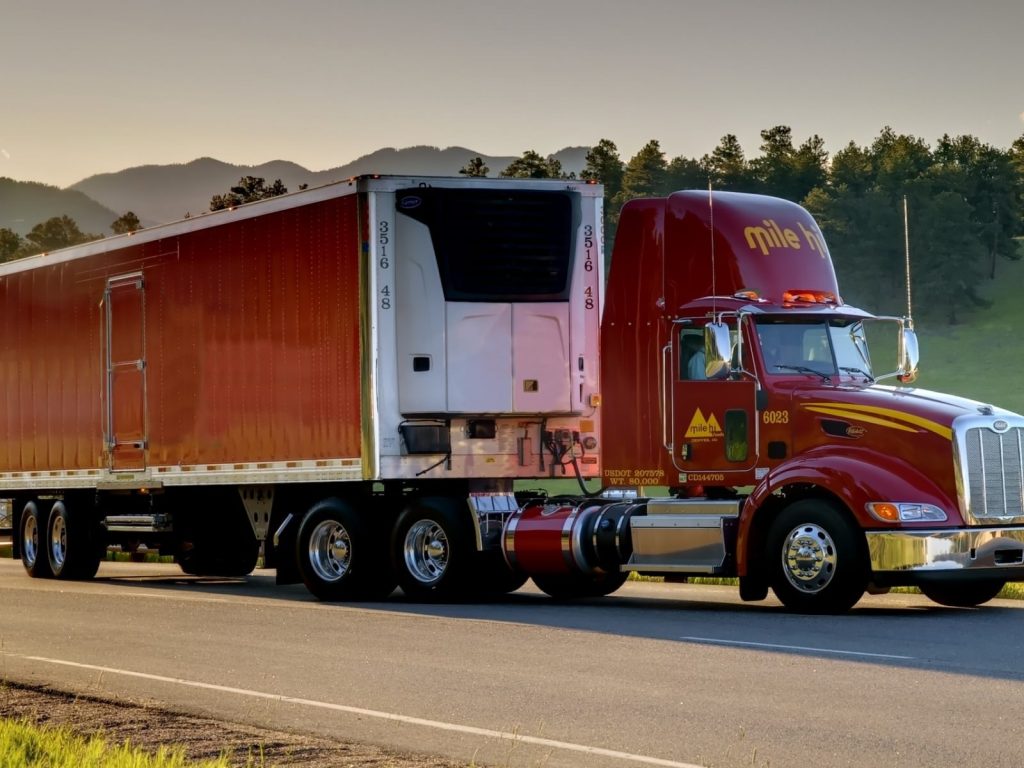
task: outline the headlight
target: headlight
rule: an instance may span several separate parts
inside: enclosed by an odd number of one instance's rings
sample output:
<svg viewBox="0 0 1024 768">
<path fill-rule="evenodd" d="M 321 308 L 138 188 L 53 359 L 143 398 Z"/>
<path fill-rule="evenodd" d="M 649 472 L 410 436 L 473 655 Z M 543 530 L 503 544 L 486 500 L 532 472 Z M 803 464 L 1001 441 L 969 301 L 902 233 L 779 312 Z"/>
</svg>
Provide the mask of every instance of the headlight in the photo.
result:
<svg viewBox="0 0 1024 768">
<path fill-rule="evenodd" d="M 942 522 L 948 519 L 947 514 L 940 508 L 932 504 L 910 503 L 870 502 L 865 505 L 868 512 L 877 519 L 883 522 Z"/>
</svg>

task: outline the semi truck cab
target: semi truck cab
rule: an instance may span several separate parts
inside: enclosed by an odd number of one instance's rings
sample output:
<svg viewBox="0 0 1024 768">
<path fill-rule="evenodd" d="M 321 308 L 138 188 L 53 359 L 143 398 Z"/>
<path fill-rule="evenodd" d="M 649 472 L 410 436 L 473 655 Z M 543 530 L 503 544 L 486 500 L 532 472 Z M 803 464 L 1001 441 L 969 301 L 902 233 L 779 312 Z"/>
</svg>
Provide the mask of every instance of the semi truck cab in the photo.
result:
<svg viewBox="0 0 1024 768">
<path fill-rule="evenodd" d="M 937 603 L 974 606 L 994 597 L 1008 580 L 1024 580 L 1024 418 L 994 406 L 912 387 L 917 367 L 917 340 L 909 319 L 876 316 L 843 302 L 824 238 L 810 214 L 795 204 L 768 197 L 733 193 L 679 192 L 665 198 L 629 202 L 623 210 L 614 252 L 602 327 L 605 481 L 612 486 L 668 486 L 671 497 L 636 501 L 630 518 L 631 550 L 621 567 L 643 573 L 738 576 L 744 599 L 764 599 L 769 588 L 790 608 L 812 612 L 846 610 L 866 591 L 883 592 L 896 585 L 916 585 Z"/>
</svg>

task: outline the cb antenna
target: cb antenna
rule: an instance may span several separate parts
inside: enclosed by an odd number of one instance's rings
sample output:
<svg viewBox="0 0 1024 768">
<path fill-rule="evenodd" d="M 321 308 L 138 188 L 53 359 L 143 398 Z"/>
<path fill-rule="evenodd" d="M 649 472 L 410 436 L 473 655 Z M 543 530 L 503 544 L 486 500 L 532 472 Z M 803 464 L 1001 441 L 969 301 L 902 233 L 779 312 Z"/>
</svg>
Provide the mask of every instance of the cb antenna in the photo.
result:
<svg viewBox="0 0 1024 768">
<path fill-rule="evenodd" d="M 910 252 L 909 243 L 908 206 L 907 197 L 904 193 L 903 198 L 903 219 L 904 229 L 905 263 L 906 296 L 907 302 L 907 316 L 910 328 L 913 328 L 912 313 L 911 288 Z"/>
<path fill-rule="evenodd" d="M 710 225 L 711 249 L 712 283 L 713 315 L 717 318 L 717 300 L 716 277 L 715 249 L 714 226 L 714 217 L 712 187 L 712 181 L 709 175 L 708 182 L 708 198 Z"/>
</svg>

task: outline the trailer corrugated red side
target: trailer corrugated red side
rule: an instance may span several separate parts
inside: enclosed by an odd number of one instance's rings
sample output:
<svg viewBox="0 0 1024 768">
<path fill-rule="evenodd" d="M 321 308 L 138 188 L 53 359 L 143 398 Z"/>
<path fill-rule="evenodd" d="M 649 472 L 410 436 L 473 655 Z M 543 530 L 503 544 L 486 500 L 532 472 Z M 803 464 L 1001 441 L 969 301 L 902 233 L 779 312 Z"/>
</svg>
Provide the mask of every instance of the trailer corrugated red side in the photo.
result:
<svg viewBox="0 0 1024 768">
<path fill-rule="evenodd" d="M 356 194 L 137 243 L 128 237 L 110 241 L 108 251 L 47 266 L 45 255 L 25 263 L 26 269 L 0 276 L 0 376 L 7 403 L 0 416 L 0 472 L 41 473 L 89 470 L 220 465 L 358 458 L 360 454 L 360 238 Z"/>
</svg>

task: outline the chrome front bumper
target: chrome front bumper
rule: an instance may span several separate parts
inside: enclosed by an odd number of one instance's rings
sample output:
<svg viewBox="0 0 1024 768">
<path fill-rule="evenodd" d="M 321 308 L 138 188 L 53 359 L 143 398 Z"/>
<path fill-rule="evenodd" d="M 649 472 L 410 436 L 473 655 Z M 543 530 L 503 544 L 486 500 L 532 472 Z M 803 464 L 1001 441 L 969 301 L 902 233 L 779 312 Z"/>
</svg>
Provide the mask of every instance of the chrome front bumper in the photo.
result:
<svg viewBox="0 0 1024 768">
<path fill-rule="evenodd" d="M 872 569 L 874 573 L 887 572 L 1004 571 L 1007 580 L 1024 580 L 1024 528 L 984 528 L 979 529 L 872 531 L 866 533 Z"/>
</svg>

